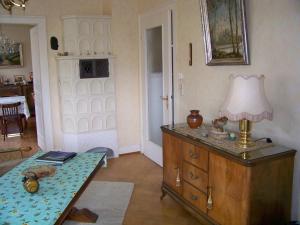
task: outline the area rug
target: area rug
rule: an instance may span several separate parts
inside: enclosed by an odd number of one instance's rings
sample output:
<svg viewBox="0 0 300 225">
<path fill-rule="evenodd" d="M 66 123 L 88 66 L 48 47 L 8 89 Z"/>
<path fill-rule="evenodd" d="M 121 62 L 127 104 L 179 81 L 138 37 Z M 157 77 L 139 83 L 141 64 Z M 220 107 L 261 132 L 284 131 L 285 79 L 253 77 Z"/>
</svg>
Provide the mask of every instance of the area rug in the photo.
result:
<svg viewBox="0 0 300 225">
<path fill-rule="evenodd" d="M 88 208 L 95 213 L 99 215 L 98 219 L 95 225 L 122 225 L 125 214 L 127 208 L 133 191 L 134 185 L 133 183 L 119 182 L 112 182 L 92 181 L 82 195 L 75 205 L 78 208 Z M 92 223 L 82 223 L 71 221 L 65 221 L 62 225 L 87 225 Z"/>
</svg>

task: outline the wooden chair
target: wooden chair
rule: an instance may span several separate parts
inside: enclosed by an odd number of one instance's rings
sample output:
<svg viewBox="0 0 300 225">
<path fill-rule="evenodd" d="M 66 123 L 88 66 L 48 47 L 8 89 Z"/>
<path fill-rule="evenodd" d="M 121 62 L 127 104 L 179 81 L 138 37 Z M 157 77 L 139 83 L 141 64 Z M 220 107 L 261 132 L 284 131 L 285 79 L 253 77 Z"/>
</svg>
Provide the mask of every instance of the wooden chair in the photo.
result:
<svg viewBox="0 0 300 225">
<path fill-rule="evenodd" d="M 1 125 L 2 129 L 2 134 L 5 142 L 5 139 L 8 135 L 8 125 L 11 124 L 16 124 L 19 132 L 22 136 L 23 132 L 23 125 L 21 115 L 19 114 L 18 107 L 19 107 L 21 103 L 19 102 L 15 103 L 9 104 L 3 104 L 1 105 L 2 111 Z"/>
</svg>

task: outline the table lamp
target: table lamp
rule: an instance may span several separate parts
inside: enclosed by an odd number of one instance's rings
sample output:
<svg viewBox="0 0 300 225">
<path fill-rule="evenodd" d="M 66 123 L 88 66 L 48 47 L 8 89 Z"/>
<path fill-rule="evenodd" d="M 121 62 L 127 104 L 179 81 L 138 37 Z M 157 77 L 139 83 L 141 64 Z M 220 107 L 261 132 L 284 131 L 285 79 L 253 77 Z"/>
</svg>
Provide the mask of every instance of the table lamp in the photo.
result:
<svg viewBox="0 0 300 225">
<path fill-rule="evenodd" d="M 266 97 L 264 89 L 264 76 L 262 75 L 258 76 L 254 75 L 230 75 L 230 88 L 226 98 L 220 110 L 220 116 L 226 116 L 229 120 L 234 121 L 239 121 L 240 137 L 238 143 L 239 147 L 246 148 L 254 146 L 254 142 L 251 141 L 251 130 L 252 122 L 258 122 L 264 119 L 272 120 L 273 116 L 273 110 Z"/>
</svg>

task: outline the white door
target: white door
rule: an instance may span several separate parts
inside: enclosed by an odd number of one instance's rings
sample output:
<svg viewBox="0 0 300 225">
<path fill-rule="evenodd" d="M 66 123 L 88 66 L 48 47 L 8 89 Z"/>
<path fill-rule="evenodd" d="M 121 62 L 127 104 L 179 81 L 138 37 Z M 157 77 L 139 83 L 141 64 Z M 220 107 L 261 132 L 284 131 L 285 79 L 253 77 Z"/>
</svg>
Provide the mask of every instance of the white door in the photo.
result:
<svg viewBox="0 0 300 225">
<path fill-rule="evenodd" d="M 37 136 L 38 146 L 43 150 L 47 150 L 46 148 L 45 137 L 43 111 L 43 101 L 42 103 L 43 95 L 41 81 L 41 77 L 40 56 L 38 27 L 36 26 L 30 30 L 31 48 L 32 59 L 33 81 L 34 91 L 35 97 L 34 95 L 35 107 L 35 114 L 36 120 Z"/>
<path fill-rule="evenodd" d="M 162 134 L 160 128 L 161 125 L 172 124 L 172 112 L 173 108 L 172 101 L 172 73 L 173 69 L 172 54 L 172 39 L 171 30 L 172 11 L 169 9 L 164 9 L 157 12 L 141 16 L 140 21 L 141 43 L 140 42 L 141 58 L 141 86 L 143 95 L 142 102 L 142 125 L 143 129 L 142 142 L 142 149 L 145 155 L 158 164 L 162 166 L 163 162 L 162 157 Z"/>
</svg>

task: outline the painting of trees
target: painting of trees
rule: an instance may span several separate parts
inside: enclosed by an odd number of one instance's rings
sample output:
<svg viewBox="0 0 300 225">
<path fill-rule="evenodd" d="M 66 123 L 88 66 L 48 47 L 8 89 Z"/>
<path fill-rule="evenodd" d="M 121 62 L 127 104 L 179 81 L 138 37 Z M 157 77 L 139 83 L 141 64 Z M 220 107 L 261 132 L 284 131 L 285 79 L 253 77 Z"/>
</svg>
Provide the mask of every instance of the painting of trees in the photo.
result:
<svg viewBox="0 0 300 225">
<path fill-rule="evenodd" d="M 6 49 L 4 47 L 0 49 L 0 68 L 11 68 L 23 66 L 22 47 L 23 46 L 19 43 L 15 43 L 13 46 Z"/>
<path fill-rule="evenodd" d="M 248 59 L 244 60 L 247 58 L 247 50 L 245 44 L 246 39 L 245 28 L 245 20 L 243 11 L 244 7 L 243 0 L 200 0 L 201 4 L 201 7 L 207 7 L 201 12 L 206 12 L 206 15 L 201 15 L 205 17 L 203 20 L 208 22 L 204 26 L 204 32 L 210 35 L 204 39 L 209 41 L 207 49 L 211 51 L 210 54 L 212 58 L 211 60 L 219 60 L 222 64 L 224 61 L 224 59 L 228 59 L 230 64 L 236 63 L 247 64 Z"/>
</svg>

